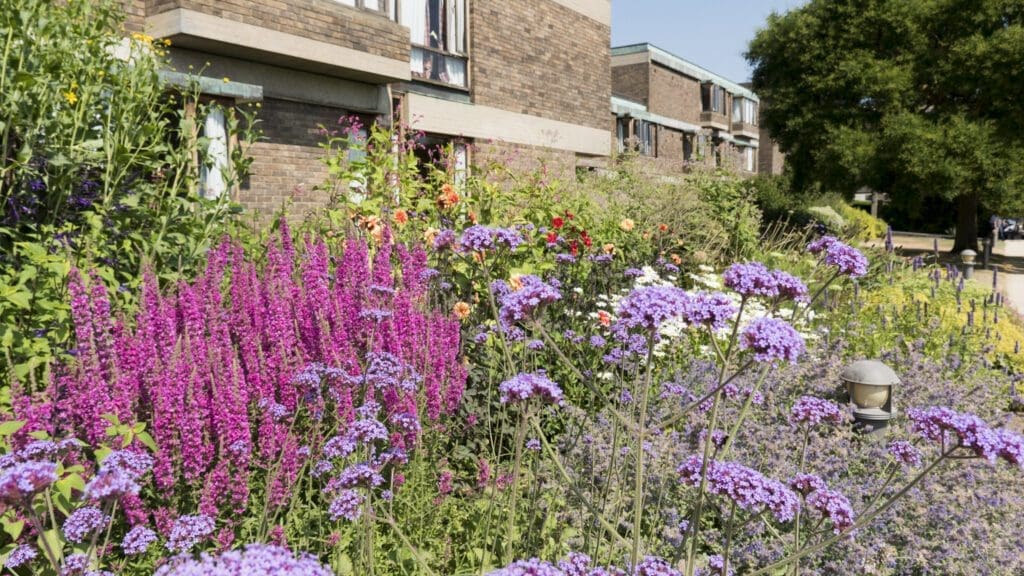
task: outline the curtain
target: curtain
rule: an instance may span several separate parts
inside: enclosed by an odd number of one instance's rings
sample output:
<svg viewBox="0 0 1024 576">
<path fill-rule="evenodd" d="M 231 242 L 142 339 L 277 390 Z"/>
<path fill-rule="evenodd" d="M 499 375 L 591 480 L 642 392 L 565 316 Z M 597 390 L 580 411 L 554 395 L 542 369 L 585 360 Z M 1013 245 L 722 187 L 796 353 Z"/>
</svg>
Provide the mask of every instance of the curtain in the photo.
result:
<svg viewBox="0 0 1024 576">
<path fill-rule="evenodd" d="M 445 74 L 446 74 L 448 83 L 462 87 L 466 86 L 466 65 L 465 61 L 454 57 L 444 57 Z"/>
<path fill-rule="evenodd" d="M 210 108 L 204 123 L 204 135 L 209 141 L 201 173 L 201 195 L 206 198 L 218 198 L 225 192 L 227 187 L 225 177 L 228 167 L 227 137 L 224 112 L 218 108 Z"/>
<path fill-rule="evenodd" d="M 455 35 L 453 51 L 459 54 L 464 54 L 467 52 L 466 45 L 466 30 L 465 23 L 468 16 L 466 10 L 466 0 L 454 0 L 454 6 L 455 22 L 451 29 Z"/>
<path fill-rule="evenodd" d="M 410 28 L 410 40 L 413 45 L 427 46 L 427 0 L 402 0 L 400 8 L 401 12 L 400 17 L 400 23 Z M 422 56 L 420 59 L 420 70 L 422 70 Z"/>
</svg>

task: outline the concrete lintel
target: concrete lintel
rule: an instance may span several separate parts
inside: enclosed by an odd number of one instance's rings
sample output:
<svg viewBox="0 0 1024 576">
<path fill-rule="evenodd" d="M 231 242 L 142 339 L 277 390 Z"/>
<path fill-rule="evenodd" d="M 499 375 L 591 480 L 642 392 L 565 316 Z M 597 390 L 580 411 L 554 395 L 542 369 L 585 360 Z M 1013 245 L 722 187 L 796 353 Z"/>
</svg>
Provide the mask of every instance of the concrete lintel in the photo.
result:
<svg viewBox="0 0 1024 576">
<path fill-rule="evenodd" d="M 608 131 L 485 106 L 455 102 L 409 92 L 406 99 L 406 105 L 414 128 L 428 132 L 478 139 L 500 141 L 517 144 L 563 150 L 594 156 L 609 156 L 611 151 L 611 139 Z"/>
<path fill-rule="evenodd" d="M 552 0 L 555 2 L 582 14 L 606 26 L 611 26 L 611 0 Z"/>
<path fill-rule="evenodd" d="M 163 81 L 174 86 L 189 87 L 194 83 L 202 94 L 232 98 L 240 103 L 244 102 L 261 101 L 263 97 L 263 90 L 262 86 L 238 82 L 227 79 L 216 79 L 208 77 L 164 70 L 160 70 L 158 74 Z"/>
<path fill-rule="evenodd" d="M 367 80 L 392 81 L 407 81 L 411 78 L 410 61 L 392 59 L 333 44 L 214 16 L 196 11 L 178 8 L 147 17 L 147 32 L 157 38 L 184 38 L 187 44 L 192 38 L 200 45 L 195 47 L 224 46 L 272 55 L 276 58 L 308 62 L 322 68 L 354 72 Z"/>
</svg>

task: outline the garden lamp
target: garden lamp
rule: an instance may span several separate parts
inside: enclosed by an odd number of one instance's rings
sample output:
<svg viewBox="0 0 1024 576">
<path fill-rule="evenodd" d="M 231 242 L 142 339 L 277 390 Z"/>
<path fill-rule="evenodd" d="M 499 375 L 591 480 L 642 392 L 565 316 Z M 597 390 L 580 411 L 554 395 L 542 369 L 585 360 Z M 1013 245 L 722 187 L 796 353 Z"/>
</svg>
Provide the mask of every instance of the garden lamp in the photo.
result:
<svg viewBox="0 0 1024 576">
<path fill-rule="evenodd" d="M 878 360 L 860 360 L 844 368 L 840 375 L 841 380 L 846 384 L 850 399 L 856 406 L 853 412 L 856 429 L 873 431 L 885 428 L 896 413 L 893 401 L 893 388 L 900 383 L 900 379 L 890 367 Z"/>
<path fill-rule="evenodd" d="M 960 255 L 962 263 L 964 268 L 963 272 L 966 279 L 970 279 L 972 278 L 977 255 L 975 251 L 967 248 L 966 250 L 962 251 Z"/>
</svg>

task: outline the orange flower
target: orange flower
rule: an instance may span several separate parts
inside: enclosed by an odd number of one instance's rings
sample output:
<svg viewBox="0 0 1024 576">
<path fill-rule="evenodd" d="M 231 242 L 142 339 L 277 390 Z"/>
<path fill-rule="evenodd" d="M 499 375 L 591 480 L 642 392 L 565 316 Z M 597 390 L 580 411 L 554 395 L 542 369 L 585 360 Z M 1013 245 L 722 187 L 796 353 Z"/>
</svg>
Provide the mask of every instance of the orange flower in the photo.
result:
<svg viewBox="0 0 1024 576">
<path fill-rule="evenodd" d="M 635 222 L 630 218 L 626 218 L 621 221 L 619 225 L 622 230 L 626 232 L 629 232 L 633 230 L 635 226 Z"/>
<path fill-rule="evenodd" d="M 409 219 L 408 213 L 403 209 L 397 209 L 394 213 L 394 219 L 397 224 L 402 225 L 406 224 Z"/>
<path fill-rule="evenodd" d="M 459 320 L 463 320 L 469 317 L 471 312 L 471 308 L 469 304 L 463 301 L 458 301 L 453 307 L 453 313 Z"/>
<path fill-rule="evenodd" d="M 606 327 L 611 325 L 611 318 L 608 312 L 602 310 L 598 312 L 598 320 L 601 325 Z"/>
<path fill-rule="evenodd" d="M 614 254 L 615 250 L 615 245 L 611 243 L 607 243 L 602 246 L 604 253 L 609 254 Z"/>
<path fill-rule="evenodd" d="M 513 291 L 519 291 L 523 286 L 521 275 L 517 274 L 513 274 L 509 280 L 509 284 Z"/>
<path fill-rule="evenodd" d="M 678 265 L 682 263 L 682 260 L 680 256 L 676 254 L 671 254 L 671 256 L 670 257 L 674 264 Z"/>
<path fill-rule="evenodd" d="M 437 228 L 429 227 L 424 231 L 423 236 L 424 243 L 429 245 L 433 245 L 434 241 L 439 233 L 440 232 Z"/>
<path fill-rule="evenodd" d="M 453 207 L 460 201 L 460 197 L 456 191 L 453 185 L 449 183 L 445 183 L 441 188 L 441 193 L 438 198 L 438 202 L 443 209 L 447 209 Z"/>
<path fill-rule="evenodd" d="M 667 232 L 668 230 L 668 225 L 663 223 L 658 225 L 658 230 L 661 232 Z"/>
<path fill-rule="evenodd" d="M 471 223 L 476 224 L 477 222 L 477 215 L 473 212 L 469 212 L 468 216 Z"/>
</svg>

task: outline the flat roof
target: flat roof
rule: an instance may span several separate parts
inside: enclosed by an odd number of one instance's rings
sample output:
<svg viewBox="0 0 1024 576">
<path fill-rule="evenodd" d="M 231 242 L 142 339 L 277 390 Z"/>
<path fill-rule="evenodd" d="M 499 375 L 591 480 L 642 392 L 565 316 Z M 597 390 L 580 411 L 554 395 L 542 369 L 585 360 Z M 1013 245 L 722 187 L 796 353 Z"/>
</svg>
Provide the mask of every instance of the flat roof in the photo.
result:
<svg viewBox="0 0 1024 576">
<path fill-rule="evenodd" d="M 677 56 L 650 43 L 639 43 L 612 48 L 612 58 L 636 54 L 647 53 L 651 61 L 665 66 L 675 71 L 702 81 L 712 82 L 724 88 L 731 93 L 759 102 L 759 98 L 753 91 L 683 58 Z"/>
<path fill-rule="evenodd" d="M 643 120 L 678 130 L 683 132 L 696 133 L 700 131 L 702 127 L 649 112 L 646 106 L 640 103 L 620 97 L 612 96 L 611 101 L 611 107 L 612 113 L 618 116 L 627 115 L 636 119 Z"/>
</svg>

